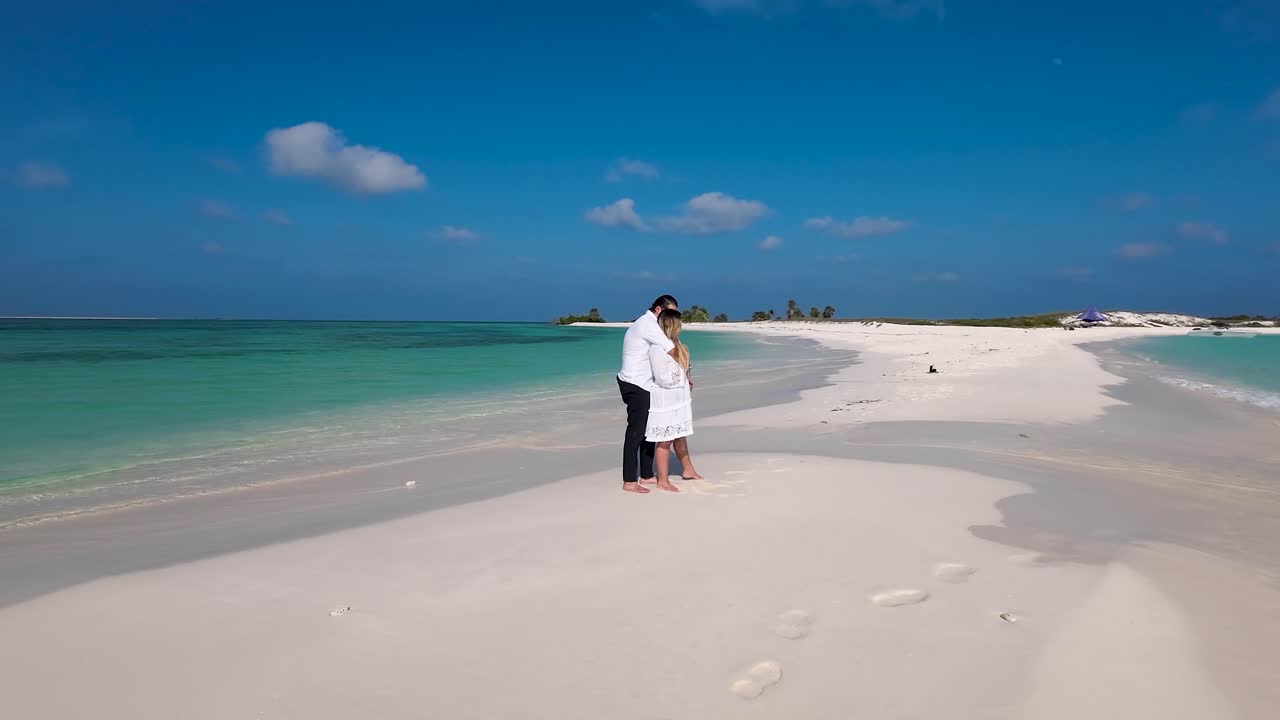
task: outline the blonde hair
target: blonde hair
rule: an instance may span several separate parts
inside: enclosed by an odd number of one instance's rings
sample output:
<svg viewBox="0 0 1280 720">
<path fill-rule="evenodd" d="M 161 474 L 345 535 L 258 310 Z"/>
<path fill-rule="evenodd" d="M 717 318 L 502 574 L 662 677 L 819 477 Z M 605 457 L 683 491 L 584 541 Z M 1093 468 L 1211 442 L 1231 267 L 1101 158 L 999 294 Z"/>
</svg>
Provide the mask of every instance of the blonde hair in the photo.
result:
<svg viewBox="0 0 1280 720">
<path fill-rule="evenodd" d="M 676 359 L 679 365 L 687 372 L 690 364 L 689 352 L 687 346 L 680 342 L 679 338 L 682 326 L 682 317 L 679 311 L 671 309 L 662 310 L 658 317 L 659 324 L 665 335 L 676 345 Z"/>
</svg>

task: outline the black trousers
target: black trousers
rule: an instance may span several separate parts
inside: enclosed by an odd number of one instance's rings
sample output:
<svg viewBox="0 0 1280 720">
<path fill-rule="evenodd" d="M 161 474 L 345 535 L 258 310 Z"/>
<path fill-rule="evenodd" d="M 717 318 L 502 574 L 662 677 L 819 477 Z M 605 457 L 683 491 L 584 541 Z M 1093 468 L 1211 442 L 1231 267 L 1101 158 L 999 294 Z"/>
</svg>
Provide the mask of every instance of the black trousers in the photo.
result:
<svg viewBox="0 0 1280 720">
<path fill-rule="evenodd" d="M 635 482 L 641 478 L 654 478 L 654 467 L 655 443 L 645 441 L 645 433 L 650 405 L 650 393 L 643 388 L 619 379 L 618 383 L 621 397 L 627 408 L 627 424 L 624 439 L 622 473 L 624 482 Z"/>
</svg>

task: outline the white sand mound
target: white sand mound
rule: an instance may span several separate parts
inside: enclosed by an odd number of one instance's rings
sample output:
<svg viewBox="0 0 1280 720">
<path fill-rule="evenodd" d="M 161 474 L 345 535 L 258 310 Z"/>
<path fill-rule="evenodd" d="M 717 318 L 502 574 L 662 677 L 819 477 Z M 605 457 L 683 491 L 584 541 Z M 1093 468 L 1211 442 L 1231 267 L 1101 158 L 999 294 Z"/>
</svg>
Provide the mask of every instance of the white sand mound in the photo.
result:
<svg viewBox="0 0 1280 720">
<path fill-rule="evenodd" d="M 1210 319 L 1190 315 L 1163 313 L 1144 313 L 1125 311 L 1108 311 L 1100 313 L 1107 319 L 1099 322 L 1088 323 L 1078 319 L 1078 314 L 1063 317 L 1061 323 L 1065 326 L 1146 327 L 1191 327 L 1209 325 Z"/>
</svg>

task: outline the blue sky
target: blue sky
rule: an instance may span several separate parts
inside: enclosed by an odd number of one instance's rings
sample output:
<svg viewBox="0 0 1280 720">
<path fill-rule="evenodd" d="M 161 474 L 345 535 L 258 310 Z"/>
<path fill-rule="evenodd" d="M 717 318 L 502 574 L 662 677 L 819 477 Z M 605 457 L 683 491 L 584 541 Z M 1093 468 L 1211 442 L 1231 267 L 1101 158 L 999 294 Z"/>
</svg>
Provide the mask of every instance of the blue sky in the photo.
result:
<svg viewBox="0 0 1280 720">
<path fill-rule="evenodd" d="M 1210 313 L 1280 311 L 1280 5 L 1265 0 L 988 2 L 979 0 L 728 0 L 311 4 L 208 2 L 54 2 L 8 10 L 0 29 L 0 282 L 0 314 L 539 320 L 596 306 L 612 319 L 630 317 L 661 291 L 739 318 L 757 309 L 834 304 L 842 315 L 971 316 L 1102 306 Z"/>
</svg>

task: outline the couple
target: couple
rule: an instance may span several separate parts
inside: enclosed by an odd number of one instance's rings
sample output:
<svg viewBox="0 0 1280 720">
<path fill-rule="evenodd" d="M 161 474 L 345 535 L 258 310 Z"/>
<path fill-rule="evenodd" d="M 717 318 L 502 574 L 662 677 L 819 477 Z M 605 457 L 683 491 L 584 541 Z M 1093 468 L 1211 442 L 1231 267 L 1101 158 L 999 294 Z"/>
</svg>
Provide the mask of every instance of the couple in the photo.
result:
<svg viewBox="0 0 1280 720">
<path fill-rule="evenodd" d="M 651 492 L 642 484 L 654 482 L 655 459 L 657 467 L 656 482 L 658 488 L 670 492 L 680 492 L 670 481 L 668 472 L 671 450 L 675 451 L 682 467 L 682 476 L 686 479 L 701 479 L 692 466 L 686 438 L 692 434 L 691 392 L 692 388 L 688 349 L 679 340 L 682 321 L 676 298 L 663 294 L 651 304 L 651 308 L 633 323 L 624 336 L 621 369 L 617 378 L 622 399 L 627 408 L 627 424 L 623 453 L 623 490 L 641 494 Z"/>
</svg>

